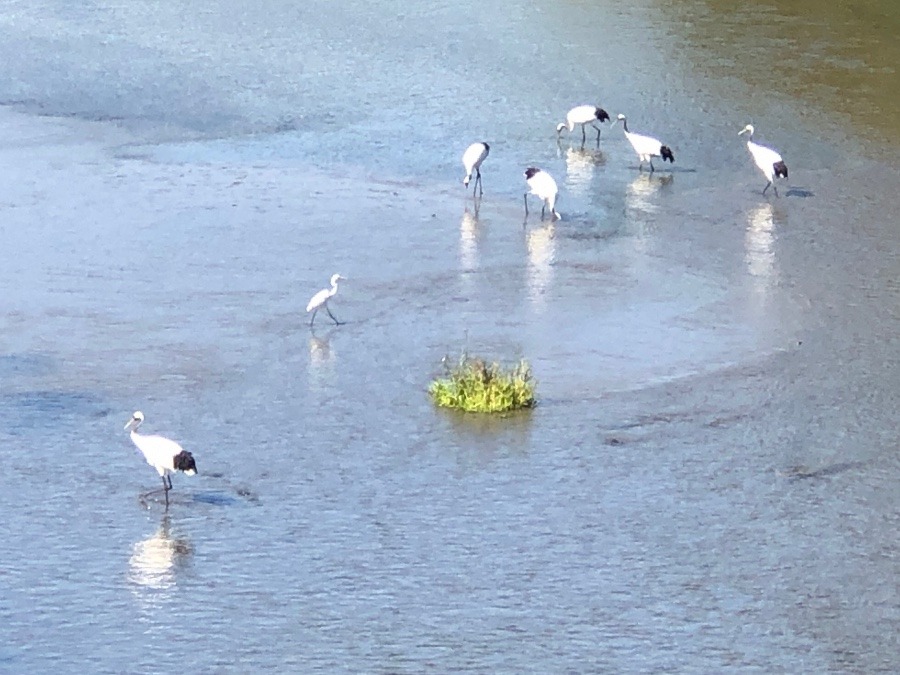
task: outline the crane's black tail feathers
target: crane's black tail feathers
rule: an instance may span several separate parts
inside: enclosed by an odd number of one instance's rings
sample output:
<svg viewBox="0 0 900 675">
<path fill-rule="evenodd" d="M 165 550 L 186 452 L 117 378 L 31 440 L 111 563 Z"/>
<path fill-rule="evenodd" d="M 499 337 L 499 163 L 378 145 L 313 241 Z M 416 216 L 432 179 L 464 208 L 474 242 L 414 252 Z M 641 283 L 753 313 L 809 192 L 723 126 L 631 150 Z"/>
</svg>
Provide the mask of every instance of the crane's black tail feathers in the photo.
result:
<svg viewBox="0 0 900 675">
<path fill-rule="evenodd" d="M 788 178 L 788 169 L 786 165 L 783 161 L 779 161 L 774 164 L 774 175 L 777 177 L 781 177 Z"/>
<path fill-rule="evenodd" d="M 660 154 L 663 160 L 664 161 L 668 161 L 674 164 L 674 155 L 671 149 L 667 146 L 661 146 L 660 150 Z"/>
<path fill-rule="evenodd" d="M 195 461 L 190 452 L 183 451 L 173 457 L 173 466 L 175 470 L 184 472 L 190 475 L 197 473 Z"/>
</svg>

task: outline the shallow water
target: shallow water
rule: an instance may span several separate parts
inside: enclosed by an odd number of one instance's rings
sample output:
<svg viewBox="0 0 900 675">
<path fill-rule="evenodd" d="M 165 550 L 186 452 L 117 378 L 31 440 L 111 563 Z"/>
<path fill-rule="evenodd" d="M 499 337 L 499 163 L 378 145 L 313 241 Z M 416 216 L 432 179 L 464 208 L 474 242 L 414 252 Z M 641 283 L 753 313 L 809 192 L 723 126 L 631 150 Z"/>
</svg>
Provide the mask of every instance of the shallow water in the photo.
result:
<svg viewBox="0 0 900 675">
<path fill-rule="evenodd" d="M 727 23 L 781 46 L 756 15 L 709 3 L 547 4 L 511 18 L 505 5 L 371 3 L 233 6 L 43 2 L 5 12 L 0 99 L 17 103 L 0 112 L 0 158 L 10 178 L 1 197 L 0 442 L 6 467 L 0 531 L 0 669 L 11 672 L 286 671 L 716 672 L 728 669 L 795 672 L 893 672 L 899 659 L 898 470 L 896 171 L 870 142 L 883 128 L 866 117 L 841 132 L 834 99 L 812 86 L 798 99 L 776 82 L 708 66 L 705 49 L 726 64 L 753 57 L 699 39 Z M 424 393 L 443 356 L 465 350 L 504 360 L 530 359 L 542 403 L 529 413 L 491 421 L 434 410 Z M 569 106 L 592 99 L 674 147 L 676 165 L 642 175 L 619 129 L 604 131 L 599 148 L 554 139 L 553 128 Z M 159 482 L 121 429 L 137 407 L 147 415 L 146 430 L 178 438 L 197 457 L 199 476 L 176 476 L 171 508 L 138 497 Z M 562 189 L 560 222 L 523 221 L 521 170 L 533 162 L 555 174 Z M 767 199 L 737 131 L 750 119 L 787 160 L 792 178 Z M 475 138 L 491 142 L 479 208 L 461 193 L 460 152 Z M 306 327 L 305 302 L 336 271 L 347 277 L 332 306 L 345 325 Z M 828 16 L 814 36 L 823 52 L 841 51 L 845 24 Z"/>
</svg>

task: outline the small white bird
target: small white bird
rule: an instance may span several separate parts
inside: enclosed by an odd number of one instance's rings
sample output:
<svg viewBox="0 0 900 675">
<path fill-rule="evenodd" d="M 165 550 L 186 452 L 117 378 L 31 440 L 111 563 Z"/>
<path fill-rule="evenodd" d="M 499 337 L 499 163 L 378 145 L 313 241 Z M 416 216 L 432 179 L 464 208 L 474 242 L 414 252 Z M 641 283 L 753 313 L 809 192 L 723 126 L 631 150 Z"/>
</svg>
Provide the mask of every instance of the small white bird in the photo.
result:
<svg viewBox="0 0 900 675">
<path fill-rule="evenodd" d="M 162 479 L 167 509 L 169 504 L 168 491 L 172 489 L 171 474 L 177 471 L 183 472 L 187 475 L 193 475 L 197 473 L 195 461 L 191 453 L 184 450 L 177 442 L 158 435 L 143 435 L 137 433 L 137 429 L 144 420 L 143 412 L 135 411 L 123 430 L 130 431 L 130 438 L 144 456 L 146 461 L 157 470 Z"/>
<path fill-rule="evenodd" d="M 599 144 L 601 129 L 592 123 L 596 121 L 609 121 L 610 118 L 607 112 L 601 108 L 593 105 L 581 105 L 571 109 L 566 116 L 566 121 L 562 122 L 557 125 L 557 136 L 559 137 L 564 129 L 568 128 L 569 133 L 573 131 L 576 124 L 580 124 L 582 129 L 582 146 L 586 141 L 585 126 L 589 123 L 597 132 L 597 143 Z"/>
<path fill-rule="evenodd" d="M 780 154 L 771 148 L 757 144 L 752 140 L 755 129 L 753 125 L 747 124 L 744 129 L 739 132 L 739 135 L 748 134 L 748 139 L 747 146 L 757 166 L 767 179 L 767 184 L 763 190 L 762 194 L 764 195 L 769 186 L 773 187 L 776 197 L 778 196 L 777 187 L 773 184 L 776 177 L 788 178 L 788 169 Z"/>
<path fill-rule="evenodd" d="M 310 300 L 306 308 L 307 313 L 312 312 L 310 324 L 312 328 L 317 311 L 323 307 L 336 325 L 341 325 L 331 312 L 328 306 L 328 301 L 337 293 L 337 281 L 347 279 L 336 273 L 330 279 L 331 289 L 325 288 L 316 293 Z"/>
<path fill-rule="evenodd" d="M 667 146 L 662 145 L 660 141 L 651 137 L 635 133 L 629 132 L 627 125 L 627 120 L 624 114 L 617 114 L 617 120 L 613 122 L 611 126 L 613 126 L 619 121 L 623 122 L 624 135 L 630 143 L 639 157 L 639 170 L 642 170 L 642 166 L 645 161 L 649 162 L 651 172 L 655 171 L 652 161 L 652 157 L 662 157 L 663 161 L 668 161 L 674 164 L 674 156 L 671 149 Z"/>
<path fill-rule="evenodd" d="M 475 183 L 473 187 L 473 196 L 476 186 L 479 190 L 479 197 L 483 194 L 481 187 L 482 180 L 480 172 L 480 167 L 489 154 L 490 150 L 490 146 L 486 143 L 482 142 L 477 142 L 472 144 L 467 148 L 462 157 L 462 162 L 466 172 L 463 182 L 466 189 L 474 172 L 476 176 Z"/>
<path fill-rule="evenodd" d="M 530 192 L 524 194 L 525 208 L 526 217 L 528 214 L 528 194 L 533 194 L 540 198 L 543 202 L 542 207 L 541 218 L 544 219 L 545 208 L 549 207 L 551 213 L 554 218 L 561 218 L 560 214 L 555 209 L 555 205 L 558 193 L 558 188 L 554 179 L 546 172 L 534 167 L 528 167 L 524 173 L 526 182 L 530 189 Z"/>
</svg>

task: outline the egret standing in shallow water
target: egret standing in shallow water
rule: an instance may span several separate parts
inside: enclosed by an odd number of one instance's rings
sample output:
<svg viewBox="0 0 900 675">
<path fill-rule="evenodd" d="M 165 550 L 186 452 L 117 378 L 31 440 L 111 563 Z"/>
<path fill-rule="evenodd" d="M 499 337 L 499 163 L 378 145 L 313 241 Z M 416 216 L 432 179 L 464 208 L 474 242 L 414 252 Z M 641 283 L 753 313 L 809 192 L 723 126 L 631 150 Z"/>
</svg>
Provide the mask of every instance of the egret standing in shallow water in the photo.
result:
<svg viewBox="0 0 900 675">
<path fill-rule="evenodd" d="M 337 281 L 346 279 L 337 273 L 330 278 L 331 288 L 322 289 L 311 298 L 306 309 L 307 313 L 312 312 L 310 323 L 310 327 L 312 327 L 318 310 L 324 307 L 328 314 L 337 326 L 341 324 L 333 315 L 328 307 L 328 301 L 337 293 Z"/>
<path fill-rule="evenodd" d="M 667 146 L 662 145 L 660 141 L 651 137 L 635 133 L 629 132 L 627 125 L 627 120 L 624 114 L 617 114 L 617 120 L 613 122 L 611 126 L 613 126 L 619 121 L 623 122 L 624 135 L 630 143 L 639 157 L 639 170 L 642 170 L 643 162 L 645 161 L 649 162 L 651 172 L 655 171 L 652 161 L 652 157 L 662 157 L 663 161 L 668 161 L 674 164 L 674 156 L 671 149 Z"/>
<path fill-rule="evenodd" d="M 477 142 L 472 144 L 467 148 L 462 157 L 462 162 L 466 172 L 463 182 L 466 189 L 474 172 L 476 176 L 475 183 L 473 187 L 473 196 L 476 186 L 479 190 L 479 196 L 483 196 L 483 192 L 481 188 L 482 180 L 480 172 L 480 167 L 483 162 L 488 156 L 490 151 L 490 147 L 487 143 L 481 142 Z"/>
<path fill-rule="evenodd" d="M 129 431 L 131 439 L 144 456 L 147 463 L 154 467 L 162 478 L 166 504 L 167 509 L 169 504 L 168 491 L 172 489 L 171 474 L 177 471 L 181 471 L 187 475 L 193 475 L 197 473 L 195 461 L 191 453 L 184 450 L 177 442 L 158 435 L 143 435 L 137 433 L 137 429 L 145 419 L 141 411 L 135 411 L 132 417 L 123 429 Z M 151 494 L 156 491 L 151 491 L 144 496 Z"/>
<path fill-rule="evenodd" d="M 557 125 L 557 136 L 559 137 L 564 129 L 568 128 L 569 133 L 573 131 L 576 124 L 580 124 L 582 129 L 582 146 L 586 141 L 585 126 L 590 123 L 593 128 L 597 131 L 597 142 L 599 146 L 601 129 L 592 123 L 596 121 L 609 121 L 610 118 L 607 112 L 601 108 L 593 105 L 582 105 L 573 108 L 567 113 L 565 122 L 562 122 Z"/>
<path fill-rule="evenodd" d="M 739 135 L 748 134 L 749 138 L 747 144 L 748 149 L 752 156 L 756 165 L 765 176 L 768 182 L 762 193 L 764 196 L 769 186 L 773 187 L 776 197 L 778 196 L 777 187 L 773 184 L 776 177 L 788 178 L 788 169 L 780 154 L 771 148 L 757 144 L 752 140 L 755 129 L 753 125 L 747 124 L 744 129 L 739 132 Z"/>
<path fill-rule="evenodd" d="M 558 188 L 554 179 L 546 172 L 534 167 L 528 167 L 524 173 L 530 192 L 524 194 L 525 208 L 526 217 L 528 214 L 528 194 L 533 194 L 539 197 L 543 202 L 541 216 L 542 220 L 545 212 L 545 208 L 549 207 L 552 217 L 557 218 L 561 217 L 559 213 L 555 210 L 555 204 L 558 193 Z"/>
</svg>

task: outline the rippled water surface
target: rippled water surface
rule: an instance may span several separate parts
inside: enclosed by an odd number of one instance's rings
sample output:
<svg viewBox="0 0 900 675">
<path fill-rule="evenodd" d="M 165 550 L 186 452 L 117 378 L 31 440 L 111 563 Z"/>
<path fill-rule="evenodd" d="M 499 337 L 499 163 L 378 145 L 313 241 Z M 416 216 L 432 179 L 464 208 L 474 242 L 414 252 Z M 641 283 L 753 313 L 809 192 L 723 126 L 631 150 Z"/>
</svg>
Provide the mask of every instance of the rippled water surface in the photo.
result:
<svg viewBox="0 0 900 675">
<path fill-rule="evenodd" d="M 0 671 L 7 672 L 814 672 L 896 672 L 900 659 L 898 395 L 898 169 L 884 158 L 897 129 L 883 92 L 885 28 L 899 21 L 894 7 L 874 2 L 816 13 L 801 1 L 749 11 L 725 2 L 542 3 L 512 12 L 504 3 L 126 3 L 47 2 L 11 3 L 1 11 L 0 158 L 6 178 L 0 201 L 0 447 L 5 468 L 0 500 Z M 446 356 L 465 350 L 507 362 L 526 357 L 535 367 L 540 405 L 526 414 L 490 420 L 435 410 L 424 392 Z M 569 107 L 587 101 L 627 115 L 631 129 L 657 135 L 675 150 L 676 164 L 642 174 L 620 128 L 604 129 L 599 146 L 552 132 Z M 145 431 L 176 437 L 198 459 L 198 476 L 176 476 L 169 512 L 157 498 L 139 498 L 160 481 L 121 429 L 135 408 L 146 413 Z M 522 170 L 531 164 L 547 169 L 560 183 L 559 222 L 524 216 Z M 748 122 L 786 158 L 791 178 L 768 196 L 738 132 Z M 463 195 L 460 154 L 473 139 L 491 143 L 480 204 Z M 303 308 L 334 271 L 347 277 L 331 306 L 341 327 L 320 316 L 311 332 Z M 851 98 L 869 110 L 846 125 Z"/>
</svg>

